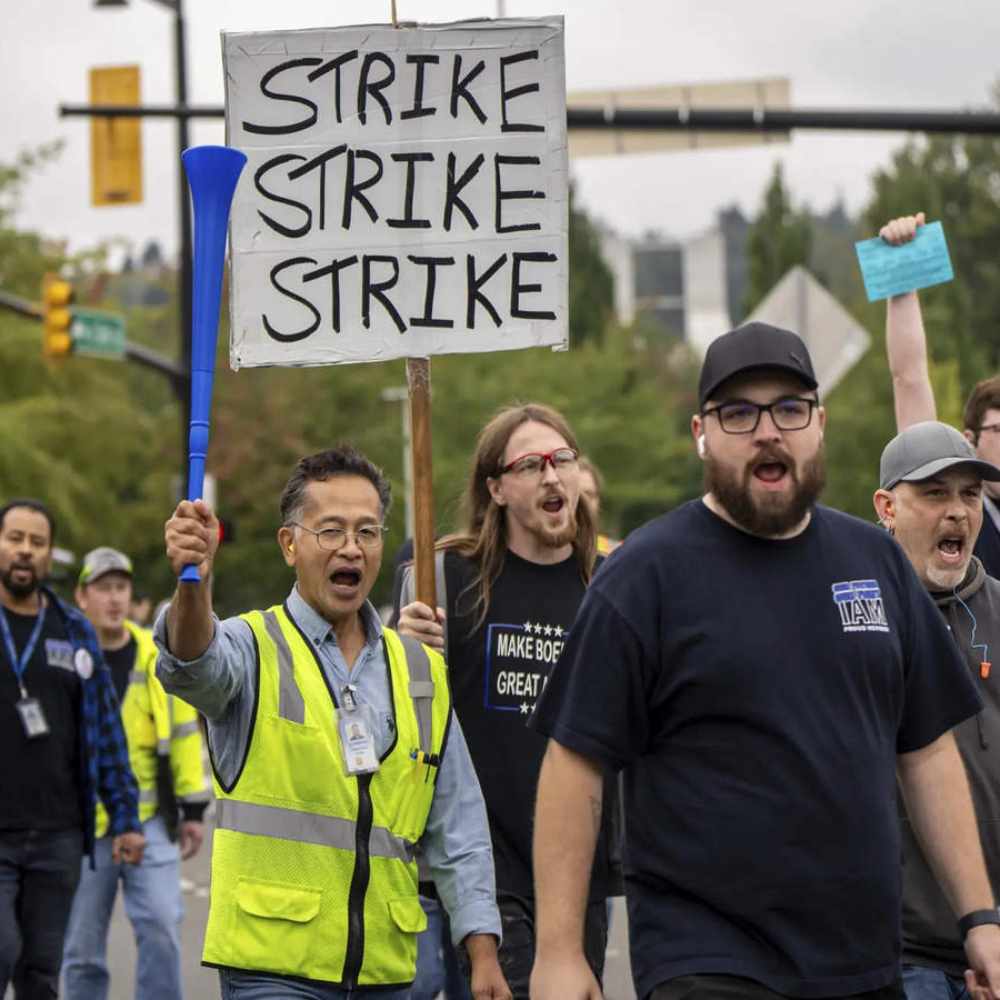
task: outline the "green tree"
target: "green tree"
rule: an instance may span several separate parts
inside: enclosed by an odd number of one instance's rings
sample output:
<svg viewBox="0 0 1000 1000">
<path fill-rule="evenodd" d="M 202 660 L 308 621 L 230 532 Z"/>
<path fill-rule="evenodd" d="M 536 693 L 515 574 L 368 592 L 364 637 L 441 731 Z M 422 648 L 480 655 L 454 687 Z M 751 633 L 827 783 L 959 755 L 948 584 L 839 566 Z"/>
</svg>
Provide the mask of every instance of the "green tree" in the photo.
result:
<svg viewBox="0 0 1000 1000">
<path fill-rule="evenodd" d="M 578 205 L 571 185 L 569 213 L 569 297 L 570 337 L 573 347 L 591 341 L 601 341 L 612 319 L 614 311 L 614 281 L 612 273 L 601 255 L 598 233 L 588 215 Z"/>
<path fill-rule="evenodd" d="M 943 221 L 956 280 L 921 292 L 931 355 L 935 362 L 956 363 L 961 395 L 965 396 L 976 382 L 1000 368 L 1000 262 L 995 251 L 1000 242 L 1000 139 L 962 136 L 937 136 L 910 140 L 894 154 L 890 165 L 874 175 L 874 195 L 864 215 L 871 234 L 892 217 L 924 211 L 929 221 Z"/>
<path fill-rule="evenodd" d="M 744 304 L 744 315 L 751 313 L 789 269 L 796 265 L 809 263 L 812 244 L 812 225 L 808 211 L 795 211 L 784 184 L 781 164 L 776 162 L 771 180 L 765 192 L 762 208 L 750 227 L 747 244 L 748 268 L 748 281 Z"/>
</svg>

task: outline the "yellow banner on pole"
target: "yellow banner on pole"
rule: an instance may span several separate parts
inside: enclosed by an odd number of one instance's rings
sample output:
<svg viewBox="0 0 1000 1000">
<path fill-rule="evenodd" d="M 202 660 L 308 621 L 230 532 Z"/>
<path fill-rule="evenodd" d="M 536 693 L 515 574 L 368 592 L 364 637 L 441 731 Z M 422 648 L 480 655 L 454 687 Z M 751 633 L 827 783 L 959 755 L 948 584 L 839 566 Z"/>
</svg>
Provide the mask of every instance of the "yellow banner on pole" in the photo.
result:
<svg viewBox="0 0 1000 1000">
<path fill-rule="evenodd" d="M 91 117 L 91 170 L 92 204 L 97 206 L 140 203 L 143 199 L 142 176 L 142 149 L 140 118 L 121 118 Z M 92 105 L 117 105 L 136 106 L 140 104 L 140 66 L 127 66 L 92 68 L 90 72 L 90 101 Z"/>
</svg>

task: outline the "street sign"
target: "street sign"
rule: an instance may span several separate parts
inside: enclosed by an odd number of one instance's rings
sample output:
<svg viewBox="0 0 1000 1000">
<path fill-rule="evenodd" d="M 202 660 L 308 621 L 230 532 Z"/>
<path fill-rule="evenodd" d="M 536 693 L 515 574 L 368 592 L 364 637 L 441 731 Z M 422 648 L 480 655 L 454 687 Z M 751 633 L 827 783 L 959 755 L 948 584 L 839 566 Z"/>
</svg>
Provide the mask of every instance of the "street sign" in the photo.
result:
<svg viewBox="0 0 1000 1000">
<path fill-rule="evenodd" d="M 92 203 L 95 207 L 119 204 L 139 203 L 143 201 L 142 180 L 142 151 L 140 118 L 134 117 L 96 118 L 91 119 L 91 175 Z M 92 104 L 133 106 L 140 103 L 140 66 L 126 66 L 94 68 L 90 70 L 90 99 Z"/>
<path fill-rule="evenodd" d="M 124 358 L 126 337 L 124 319 L 117 315 L 91 310 L 73 309 L 72 313 L 73 317 L 70 332 L 72 337 L 74 354 L 109 359 L 120 360 Z"/>
<path fill-rule="evenodd" d="M 870 337 L 867 331 L 804 267 L 796 266 L 784 275 L 744 323 L 758 321 L 794 331 L 800 335 L 808 347 L 822 395 L 828 394 L 869 348 Z"/>
<path fill-rule="evenodd" d="M 706 108 L 719 109 L 786 110 L 790 107 L 790 84 L 788 78 L 762 78 L 742 81 L 719 82 L 611 90 L 574 92 L 567 95 L 567 109 L 601 108 L 610 111 L 622 108 L 633 110 L 671 108 L 693 109 Z M 744 132 L 647 131 L 623 129 L 593 130 L 569 128 L 569 156 L 573 158 L 742 146 L 788 142 L 788 132 Z"/>
</svg>

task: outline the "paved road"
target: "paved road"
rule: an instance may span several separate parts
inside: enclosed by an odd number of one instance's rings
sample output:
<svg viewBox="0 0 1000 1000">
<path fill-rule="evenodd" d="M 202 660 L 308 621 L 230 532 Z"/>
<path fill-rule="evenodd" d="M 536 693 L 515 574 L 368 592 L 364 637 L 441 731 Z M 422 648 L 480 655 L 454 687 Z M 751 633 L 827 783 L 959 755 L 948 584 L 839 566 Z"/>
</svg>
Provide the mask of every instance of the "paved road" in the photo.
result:
<svg viewBox="0 0 1000 1000">
<path fill-rule="evenodd" d="M 219 993 L 216 973 L 200 965 L 201 944 L 208 911 L 209 860 L 211 844 L 208 836 L 199 856 L 183 865 L 185 916 L 183 928 L 183 969 L 186 1000 L 217 1000 Z M 109 960 L 112 976 L 112 986 L 109 1000 L 132 1000 L 134 992 L 135 949 L 131 929 L 119 898 L 114 914 L 109 941 Z M 629 968 L 624 906 L 622 900 L 616 900 L 608 951 L 605 978 L 606 1000 L 635 1000 Z"/>
</svg>

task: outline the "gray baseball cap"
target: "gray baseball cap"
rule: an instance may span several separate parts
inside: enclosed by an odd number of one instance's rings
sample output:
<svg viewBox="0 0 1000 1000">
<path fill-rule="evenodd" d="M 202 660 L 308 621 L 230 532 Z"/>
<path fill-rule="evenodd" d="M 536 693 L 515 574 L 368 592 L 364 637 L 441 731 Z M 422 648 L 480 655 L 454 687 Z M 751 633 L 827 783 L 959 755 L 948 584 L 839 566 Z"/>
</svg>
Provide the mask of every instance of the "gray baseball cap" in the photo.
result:
<svg viewBox="0 0 1000 1000">
<path fill-rule="evenodd" d="M 124 553 L 109 547 L 99 547 L 86 554 L 79 577 L 78 583 L 83 586 L 94 582 L 102 576 L 110 572 L 119 572 L 133 577 L 133 568 L 131 560 Z"/>
<path fill-rule="evenodd" d="M 988 462 L 977 458 L 972 445 L 957 429 L 937 421 L 925 421 L 911 426 L 892 439 L 883 450 L 880 462 L 880 489 L 890 490 L 902 481 L 916 482 L 928 479 L 948 468 L 958 465 L 967 465 L 984 480 L 1000 481 L 1000 469 Z"/>
</svg>

